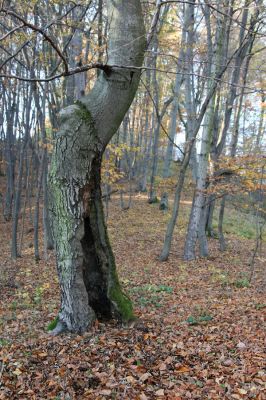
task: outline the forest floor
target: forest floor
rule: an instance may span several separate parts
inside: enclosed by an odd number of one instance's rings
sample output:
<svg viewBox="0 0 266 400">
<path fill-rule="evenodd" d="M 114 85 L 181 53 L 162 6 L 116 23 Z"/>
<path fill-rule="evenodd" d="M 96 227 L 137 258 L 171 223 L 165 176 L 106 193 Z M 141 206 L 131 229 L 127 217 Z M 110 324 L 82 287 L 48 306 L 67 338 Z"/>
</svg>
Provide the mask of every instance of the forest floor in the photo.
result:
<svg viewBox="0 0 266 400">
<path fill-rule="evenodd" d="M 110 203 L 108 226 L 117 262 L 119 275 L 124 288 L 133 300 L 138 320 L 129 326 L 122 326 L 116 322 L 104 323 L 96 322 L 94 327 L 83 336 L 68 334 L 52 338 L 47 331 L 47 325 L 58 315 L 59 295 L 54 256 L 50 253 L 48 259 L 35 264 L 31 225 L 26 225 L 22 257 L 15 262 L 10 260 L 10 238 L 11 224 L 0 221 L 1 238 L 0 265 L 0 399 L 51 399 L 56 400 L 93 399 L 167 399 L 171 400 L 202 399 L 266 399 L 266 375 L 265 364 L 266 356 L 265 327 L 266 300 L 265 251 L 257 257 L 252 282 L 248 282 L 250 271 L 249 263 L 254 247 L 254 239 L 246 239 L 235 234 L 226 235 L 228 247 L 224 253 L 219 252 L 217 240 L 210 240 L 210 258 L 184 263 L 182 256 L 186 224 L 184 216 L 188 215 L 190 205 L 184 202 L 168 262 L 160 263 L 158 259 L 169 215 L 159 211 L 158 204 L 148 205 L 145 196 L 135 196 L 131 210 L 121 212 L 118 199 L 114 198 Z"/>
</svg>

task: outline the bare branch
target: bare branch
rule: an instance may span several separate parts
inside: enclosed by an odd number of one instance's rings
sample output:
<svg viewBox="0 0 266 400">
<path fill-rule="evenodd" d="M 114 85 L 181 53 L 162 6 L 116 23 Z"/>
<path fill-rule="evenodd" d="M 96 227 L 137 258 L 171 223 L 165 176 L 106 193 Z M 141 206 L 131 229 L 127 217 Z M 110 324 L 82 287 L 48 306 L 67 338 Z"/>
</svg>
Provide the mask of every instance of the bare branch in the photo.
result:
<svg viewBox="0 0 266 400">
<path fill-rule="evenodd" d="M 41 34 L 44 38 L 53 48 L 62 60 L 64 64 L 65 69 L 65 73 L 69 72 L 68 71 L 68 64 L 63 54 L 59 48 L 50 37 L 46 34 L 44 29 L 38 27 L 27 21 L 19 15 L 16 13 L 10 10 L 3 8 L 1 10 L 0 8 L 0 12 L 10 15 L 17 19 L 30 29 Z"/>
<path fill-rule="evenodd" d="M 16 27 L 15 27 L 11 30 L 1 37 L 0 36 L 0 41 L 2 41 L 7 38 L 7 37 L 11 35 L 18 30 L 24 27 L 25 26 L 24 23 L 20 25 Z"/>
<path fill-rule="evenodd" d="M 18 48 L 16 52 L 14 54 L 10 54 L 10 55 L 0 66 L 0 72 L 2 68 L 3 70 L 3 68 L 11 59 L 16 58 L 17 55 L 28 45 L 30 41 L 26 41 L 28 42 L 25 42 L 22 46 Z"/>
</svg>

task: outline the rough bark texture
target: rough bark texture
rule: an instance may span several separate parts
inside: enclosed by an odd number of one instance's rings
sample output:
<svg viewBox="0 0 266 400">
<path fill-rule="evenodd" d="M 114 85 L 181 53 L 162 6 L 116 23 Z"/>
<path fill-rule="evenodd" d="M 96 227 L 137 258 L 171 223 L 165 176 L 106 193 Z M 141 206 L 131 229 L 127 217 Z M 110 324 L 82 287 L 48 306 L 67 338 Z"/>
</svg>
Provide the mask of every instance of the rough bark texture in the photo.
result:
<svg viewBox="0 0 266 400">
<path fill-rule="evenodd" d="M 56 248 L 58 270 L 61 292 L 61 308 L 55 333 L 65 330 L 82 333 L 91 325 L 95 318 L 108 319 L 114 317 L 127 321 L 133 317 L 131 302 L 121 290 L 116 272 L 115 262 L 109 241 L 104 220 L 100 182 L 100 172 L 102 155 L 107 144 L 117 130 L 134 97 L 139 81 L 139 73 L 134 69 L 127 69 L 116 67 L 110 67 L 100 74 L 92 91 L 74 105 L 68 107 L 61 112 L 61 127 L 57 135 L 55 148 L 51 165 L 49 182 L 51 199 L 50 204 L 52 225 Z M 145 37 L 140 2 L 135 0 L 109 0 L 108 5 L 108 15 L 110 22 L 108 65 L 141 66 L 145 47 Z"/>
</svg>

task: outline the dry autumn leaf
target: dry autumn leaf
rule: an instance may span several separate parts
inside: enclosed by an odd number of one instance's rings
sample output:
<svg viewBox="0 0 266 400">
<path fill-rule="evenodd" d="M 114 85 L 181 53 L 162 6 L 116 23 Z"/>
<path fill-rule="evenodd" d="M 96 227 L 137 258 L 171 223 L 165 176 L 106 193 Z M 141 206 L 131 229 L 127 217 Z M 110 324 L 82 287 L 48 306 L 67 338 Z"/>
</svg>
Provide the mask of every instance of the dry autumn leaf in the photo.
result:
<svg viewBox="0 0 266 400">
<path fill-rule="evenodd" d="M 190 371 L 190 368 L 187 366 L 181 366 L 175 369 L 175 371 L 179 373 L 186 373 Z"/>
<path fill-rule="evenodd" d="M 18 368 L 16 368 L 13 372 L 14 375 L 20 376 L 22 373 L 22 371 Z"/>
<path fill-rule="evenodd" d="M 160 389 L 156 391 L 155 394 L 157 397 L 164 397 L 164 389 Z"/>
<path fill-rule="evenodd" d="M 141 375 L 139 379 L 140 379 L 140 381 L 144 383 L 144 382 L 148 380 L 148 378 L 152 375 L 149 373 L 143 373 L 145 374 Z"/>
<path fill-rule="evenodd" d="M 142 392 L 139 397 L 139 400 L 148 400 L 148 397 Z"/>
<path fill-rule="evenodd" d="M 107 396 L 111 395 L 112 391 L 108 389 L 104 389 L 100 391 L 99 394 L 106 396 Z"/>
</svg>

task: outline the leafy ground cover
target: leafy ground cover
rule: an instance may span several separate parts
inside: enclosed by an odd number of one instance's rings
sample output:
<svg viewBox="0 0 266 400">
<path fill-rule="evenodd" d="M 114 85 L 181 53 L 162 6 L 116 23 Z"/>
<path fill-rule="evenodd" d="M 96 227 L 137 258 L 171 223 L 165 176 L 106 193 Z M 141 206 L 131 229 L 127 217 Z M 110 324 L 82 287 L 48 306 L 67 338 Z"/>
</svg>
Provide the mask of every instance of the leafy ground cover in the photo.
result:
<svg viewBox="0 0 266 400">
<path fill-rule="evenodd" d="M 0 285 L 0 399 L 51 399 L 55 400 L 94 399 L 167 399 L 171 400 L 190 399 L 266 399 L 265 340 L 266 285 L 265 268 L 265 250 L 256 260 L 256 266 L 252 283 L 247 282 L 250 272 L 249 262 L 255 242 L 232 234 L 228 237 L 228 250 L 224 253 L 219 252 L 217 240 L 210 240 L 211 257 L 187 263 L 181 260 L 186 223 L 183 217 L 178 223 L 169 261 L 163 264 L 158 261 L 168 215 L 158 210 L 158 205 L 148 205 L 145 197 L 135 197 L 132 209 L 121 213 L 116 197 L 111 201 L 108 225 L 122 283 L 134 302 L 137 320 L 128 326 L 113 322 L 104 324 L 97 321 L 90 331 L 82 337 L 69 334 L 53 338 L 47 333 L 47 325 L 58 315 L 59 297 L 54 257 L 50 254 L 48 260 L 35 264 L 32 243 L 32 232 L 28 222 L 24 242 L 23 257 L 14 262 L 9 259 L 10 233 L 11 226 L 1 220 Z M 188 216 L 189 205 L 184 202 L 181 215 Z"/>
</svg>

